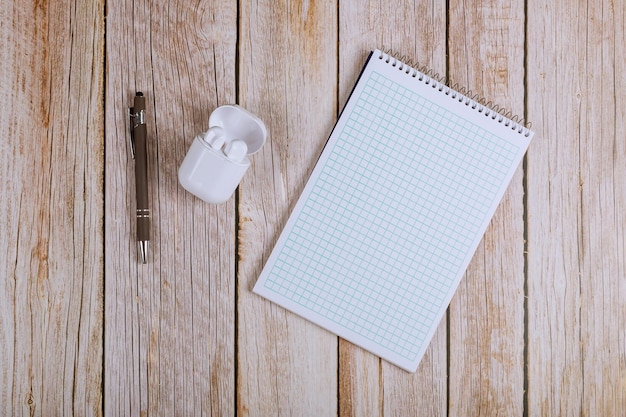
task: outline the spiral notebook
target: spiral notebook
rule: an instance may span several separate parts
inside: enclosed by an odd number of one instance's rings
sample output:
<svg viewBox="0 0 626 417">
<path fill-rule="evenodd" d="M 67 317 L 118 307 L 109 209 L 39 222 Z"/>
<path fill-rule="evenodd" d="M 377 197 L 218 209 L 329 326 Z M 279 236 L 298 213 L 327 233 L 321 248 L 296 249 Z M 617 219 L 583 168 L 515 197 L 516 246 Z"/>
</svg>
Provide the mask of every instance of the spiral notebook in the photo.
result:
<svg viewBox="0 0 626 417">
<path fill-rule="evenodd" d="M 254 288 L 254 292 L 408 371 L 415 371 L 498 205 L 534 134 L 521 124 L 452 89 L 435 79 L 378 49 L 371 53 L 318 161 Z"/>
</svg>

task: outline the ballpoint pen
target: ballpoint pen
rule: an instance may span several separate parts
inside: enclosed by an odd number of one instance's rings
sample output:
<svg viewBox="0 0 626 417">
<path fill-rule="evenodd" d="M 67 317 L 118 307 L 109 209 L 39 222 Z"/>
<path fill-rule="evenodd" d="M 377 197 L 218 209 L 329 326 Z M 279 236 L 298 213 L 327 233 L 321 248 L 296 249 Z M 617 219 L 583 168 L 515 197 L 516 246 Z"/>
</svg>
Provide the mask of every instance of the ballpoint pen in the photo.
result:
<svg viewBox="0 0 626 417">
<path fill-rule="evenodd" d="M 148 248 L 148 244 L 150 237 L 150 211 L 148 207 L 147 147 L 146 138 L 147 138 L 145 118 L 145 98 L 142 92 L 137 92 L 134 98 L 134 103 L 132 108 L 130 108 L 131 132 L 131 147 L 132 155 L 135 160 L 136 202 L 137 230 L 137 237 L 139 256 L 143 264 L 147 263 Z"/>
</svg>

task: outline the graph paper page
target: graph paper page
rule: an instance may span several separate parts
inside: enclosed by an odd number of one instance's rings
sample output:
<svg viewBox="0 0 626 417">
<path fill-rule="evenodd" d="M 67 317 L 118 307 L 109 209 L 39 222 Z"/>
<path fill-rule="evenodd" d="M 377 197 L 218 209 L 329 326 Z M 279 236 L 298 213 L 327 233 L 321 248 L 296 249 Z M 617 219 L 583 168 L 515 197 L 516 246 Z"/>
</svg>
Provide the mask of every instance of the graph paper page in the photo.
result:
<svg viewBox="0 0 626 417">
<path fill-rule="evenodd" d="M 466 105 L 386 61 L 381 51 L 375 51 L 371 56 L 311 176 L 254 288 L 254 292 L 409 371 L 415 371 L 494 212 L 532 137 L 532 131 L 526 136 Z"/>
</svg>

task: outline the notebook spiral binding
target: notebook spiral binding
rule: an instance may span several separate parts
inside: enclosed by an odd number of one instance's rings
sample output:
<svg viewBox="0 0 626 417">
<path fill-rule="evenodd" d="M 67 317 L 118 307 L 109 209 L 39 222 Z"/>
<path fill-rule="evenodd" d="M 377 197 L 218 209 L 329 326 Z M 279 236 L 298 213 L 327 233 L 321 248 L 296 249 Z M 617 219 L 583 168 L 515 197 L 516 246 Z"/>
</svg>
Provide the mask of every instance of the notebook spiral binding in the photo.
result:
<svg viewBox="0 0 626 417">
<path fill-rule="evenodd" d="M 404 55 L 399 55 L 394 51 L 389 49 L 382 52 L 377 58 L 383 60 L 388 63 L 409 75 L 447 95 L 472 108 L 478 110 L 478 112 L 497 121 L 527 137 L 530 135 L 531 123 L 509 111 L 505 108 L 486 100 L 486 99 L 463 86 L 459 86 L 457 82 L 448 87 L 448 79 L 415 61 L 410 60 Z"/>
</svg>

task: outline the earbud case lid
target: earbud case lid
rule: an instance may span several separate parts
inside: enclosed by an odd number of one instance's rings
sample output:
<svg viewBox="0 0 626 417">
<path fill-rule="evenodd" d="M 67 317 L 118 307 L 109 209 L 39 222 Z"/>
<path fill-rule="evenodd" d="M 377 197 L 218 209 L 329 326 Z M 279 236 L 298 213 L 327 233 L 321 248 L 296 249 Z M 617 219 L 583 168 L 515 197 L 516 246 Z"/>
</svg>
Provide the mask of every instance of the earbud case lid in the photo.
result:
<svg viewBox="0 0 626 417">
<path fill-rule="evenodd" d="M 248 147 L 247 155 L 251 155 L 259 151 L 267 140 L 267 130 L 263 122 L 255 115 L 237 105 L 223 105 L 214 110 L 210 116 L 209 123 L 210 127 L 217 126 L 221 127 L 225 133 L 226 143 L 236 139 L 244 141 Z"/>
</svg>

